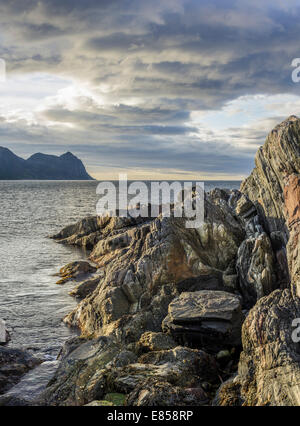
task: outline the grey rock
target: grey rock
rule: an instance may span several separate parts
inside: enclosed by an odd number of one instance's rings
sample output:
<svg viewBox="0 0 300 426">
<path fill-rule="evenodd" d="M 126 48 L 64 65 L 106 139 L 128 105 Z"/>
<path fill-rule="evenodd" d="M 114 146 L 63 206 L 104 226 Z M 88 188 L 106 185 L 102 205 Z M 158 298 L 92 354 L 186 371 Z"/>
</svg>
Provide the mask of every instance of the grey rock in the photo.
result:
<svg viewBox="0 0 300 426">
<path fill-rule="evenodd" d="M 216 403 L 220 405 L 239 405 L 260 406 L 264 405 L 279 406 L 300 406 L 300 358 L 299 343 L 293 341 L 292 334 L 294 330 L 292 323 L 294 319 L 300 317 L 300 308 L 299 299 L 294 299 L 289 289 L 284 290 L 276 290 L 269 295 L 261 299 L 249 313 L 243 325 L 243 351 L 240 357 L 238 375 L 229 382 L 221 386 Z"/>
<path fill-rule="evenodd" d="M 83 299 L 92 293 L 97 287 L 100 281 L 101 277 L 100 276 L 96 276 L 89 279 L 85 280 L 81 282 L 73 289 L 69 292 L 70 295 L 79 299 Z"/>
<path fill-rule="evenodd" d="M 245 306 L 252 307 L 258 299 L 270 293 L 277 288 L 278 284 L 276 275 L 275 264 L 275 258 L 270 240 L 266 233 L 264 233 L 247 238 L 241 245 L 238 251 L 237 269 L 239 280 L 239 286 Z"/>
<path fill-rule="evenodd" d="M 185 343 L 196 344 L 208 349 L 216 352 L 225 346 L 237 346 L 241 344 L 241 333 L 242 317 L 241 302 L 239 297 L 235 295 L 220 291 L 200 291 L 192 293 L 187 292 L 182 294 L 169 304 L 169 312 L 162 325 L 163 331 L 170 333 L 175 340 L 184 341 Z"/>
<path fill-rule="evenodd" d="M 287 228 L 285 222 L 283 193 L 284 183 L 284 178 L 290 174 L 300 172 L 300 164 L 299 160 L 300 154 L 300 121 L 296 116 L 291 116 L 273 129 L 269 134 L 264 145 L 258 151 L 255 158 L 255 167 L 251 174 L 242 184 L 240 190 L 245 194 L 254 202 L 259 201 L 261 207 L 261 211 L 264 215 L 264 227 L 270 233 L 276 231 L 280 231 L 284 233 L 287 241 L 288 237 Z"/>
<path fill-rule="evenodd" d="M 63 284 L 68 281 L 71 280 L 81 280 L 84 278 L 97 271 L 97 267 L 93 266 L 89 262 L 85 261 L 75 261 L 66 265 L 60 269 L 59 274 L 62 278 L 56 283 L 59 284 Z"/>
</svg>

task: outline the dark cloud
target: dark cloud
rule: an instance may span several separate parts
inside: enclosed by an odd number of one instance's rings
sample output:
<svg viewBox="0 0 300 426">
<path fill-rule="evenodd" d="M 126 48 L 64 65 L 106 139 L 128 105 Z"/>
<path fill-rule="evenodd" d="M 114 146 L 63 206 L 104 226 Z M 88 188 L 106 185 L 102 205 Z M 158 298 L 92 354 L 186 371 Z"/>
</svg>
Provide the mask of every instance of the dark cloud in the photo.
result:
<svg viewBox="0 0 300 426">
<path fill-rule="evenodd" d="M 87 0 L 13 0 L 0 2 L 0 54 L 7 62 L 8 72 L 14 74 L 40 72 L 51 73 L 88 88 L 90 94 L 76 98 L 75 106 L 69 107 L 66 99 L 58 99 L 56 105 L 47 105 L 36 113 L 40 120 L 39 125 L 29 125 L 27 121 L 17 120 L 12 124 L 1 120 L 0 143 L 17 143 L 23 138 L 25 143 L 42 139 L 45 144 L 57 139 L 57 144 L 68 144 L 71 139 L 77 147 L 83 140 L 95 153 L 106 157 L 108 163 L 117 165 L 118 161 L 127 162 L 128 166 L 163 167 L 184 170 L 211 170 L 215 167 L 221 173 L 239 173 L 251 168 L 254 148 L 263 142 L 268 126 L 281 115 L 251 132 L 248 128 L 232 126 L 229 119 L 228 129 L 223 141 L 213 130 L 201 130 L 201 124 L 195 126 L 191 121 L 191 111 L 219 110 L 228 102 L 243 96 L 260 94 L 267 95 L 297 93 L 297 89 L 291 80 L 291 59 L 299 57 L 300 19 L 300 7 L 295 0 L 288 2 L 246 0 L 242 2 L 214 0 L 209 2 L 199 0 Z M 52 122 L 50 127 L 46 125 L 47 120 Z"/>
</svg>

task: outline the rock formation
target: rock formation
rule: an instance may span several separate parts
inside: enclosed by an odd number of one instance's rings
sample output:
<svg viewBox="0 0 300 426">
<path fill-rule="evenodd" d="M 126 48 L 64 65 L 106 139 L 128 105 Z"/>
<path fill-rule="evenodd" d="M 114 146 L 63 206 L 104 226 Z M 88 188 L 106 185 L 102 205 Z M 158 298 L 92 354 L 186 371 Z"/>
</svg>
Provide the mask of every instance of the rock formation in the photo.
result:
<svg viewBox="0 0 300 426">
<path fill-rule="evenodd" d="M 239 346 L 241 343 L 241 335 L 242 315 L 241 302 L 238 296 L 230 294 L 224 291 L 203 290 L 195 292 L 186 292 L 182 293 L 169 304 L 168 315 L 164 320 L 162 324 L 163 331 L 171 334 L 175 340 L 180 340 L 187 344 L 193 344 L 213 352 L 217 352 L 229 346 Z"/>
<path fill-rule="evenodd" d="M 256 167 L 249 178 L 242 184 L 241 191 L 216 189 L 205 195 L 205 222 L 197 229 L 186 229 L 184 218 L 165 217 L 149 218 L 90 217 L 65 228 L 53 237 L 57 242 L 90 248 L 90 259 L 102 274 L 95 278 L 93 271 L 71 292 L 82 299 L 76 308 L 65 319 L 66 324 L 81 329 L 81 337 L 69 340 L 60 353 L 61 364 L 39 403 L 51 405 L 100 405 L 110 401 L 107 396 L 112 393 L 122 394 L 129 405 L 200 405 L 212 403 L 222 405 L 300 405 L 300 352 L 291 323 L 300 316 L 299 304 L 300 286 L 299 281 L 300 263 L 298 252 L 299 218 L 300 119 L 290 117 L 271 132 L 256 158 Z M 75 269 L 68 264 L 65 277 Z"/>
<path fill-rule="evenodd" d="M 39 153 L 33 155 L 26 160 L 20 157 L 16 156 L 13 152 L 6 148 L 0 146 L 0 180 L 36 179 L 57 180 L 91 180 L 93 179 L 86 171 L 82 161 L 72 154 L 73 153 L 68 152 L 60 156 L 50 155 Z"/>
<path fill-rule="evenodd" d="M 300 260 L 298 251 L 300 194 L 299 189 L 300 178 L 298 174 L 300 157 L 300 120 L 292 116 L 274 129 L 268 137 L 265 146 L 260 149 L 257 158 L 257 167 L 250 178 L 243 183 L 242 189 L 247 191 L 248 195 L 253 197 L 260 196 L 260 202 L 264 206 L 265 221 L 271 234 L 271 239 L 279 234 L 282 246 L 288 238 L 287 255 L 291 284 L 285 289 L 273 291 L 270 295 L 262 298 L 251 310 L 244 323 L 242 332 L 243 350 L 241 354 L 237 376 L 221 386 L 214 403 L 224 405 L 253 405 L 300 406 L 300 361 L 299 334 L 296 327 L 300 322 L 300 297 L 299 264 Z M 277 256 L 277 266 L 280 271 L 285 263 L 283 255 L 286 247 L 281 247 L 281 252 L 278 251 L 278 245 L 274 244 Z"/>
</svg>

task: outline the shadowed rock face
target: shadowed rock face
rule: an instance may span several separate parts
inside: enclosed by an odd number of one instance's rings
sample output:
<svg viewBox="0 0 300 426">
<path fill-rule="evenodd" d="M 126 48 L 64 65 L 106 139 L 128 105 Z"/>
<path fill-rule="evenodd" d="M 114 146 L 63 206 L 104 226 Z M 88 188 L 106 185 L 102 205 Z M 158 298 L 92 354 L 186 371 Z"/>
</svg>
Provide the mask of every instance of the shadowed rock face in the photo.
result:
<svg viewBox="0 0 300 426">
<path fill-rule="evenodd" d="M 271 233 L 275 231 L 281 231 L 283 240 L 287 241 L 287 230 L 285 222 L 284 205 L 283 189 L 285 185 L 285 178 L 294 173 L 300 173 L 300 121 L 296 116 L 291 116 L 272 130 L 268 136 L 264 145 L 258 151 L 255 158 L 255 168 L 247 179 L 242 184 L 240 189 L 244 193 L 254 202 L 258 202 L 262 207 L 265 214 L 265 221 L 266 229 Z"/>
<path fill-rule="evenodd" d="M 214 403 L 222 405 L 269 405 L 300 406 L 300 348 L 295 337 L 295 327 L 292 322 L 300 316 L 300 293 L 299 268 L 300 264 L 299 245 L 300 193 L 299 189 L 300 177 L 297 173 L 299 169 L 300 149 L 300 135 L 299 120 L 292 116 L 271 132 L 264 147 L 259 151 L 257 165 L 251 177 L 242 185 L 243 189 L 251 190 L 253 179 L 257 179 L 257 184 L 262 186 L 265 179 L 271 179 L 267 186 L 260 191 L 261 201 L 265 209 L 265 216 L 271 230 L 283 230 L 289 237 L 287 248 L 287 255 L 291 285 L 287 289 L 274 291 L 268 296 L 264 297 L 252 308 L 243 325 L 242 334 L 243 350 L 241 354 L 237 376 L 221 386 Z M 279 264 L 280 257 L 277 251 L 276 256 Z"/>
<path fill-rule="evenodd" d="M 255 236 L 252 236 L 243 241 L 238 251 L 238 255 L 237 268 L 239 275 L 240 290 L 245 304 L 249 307 L 253 306 L 257 300 L 273 291 L 277 286 L 276 279 L 275 258 L 270 240 L 266 233 L 262 233 Z"/>
<path fill-rule="evenodd" d="M 221 291 L 214 291 L 204 290 L 196 292 L 185 292 L 171 302 L 168 309 L 168 315 L 164 320 L 162 326 L 163 331 L 170 333 L 173 337 L 186 343 L 196 344 L 211 351 L 216 352 L 229 346 L 239 346 L 241 343 L 241 335 L 242 315 L 241 302 L 238 296 Z"/>
<path fill-rule="evenodd" d="M 9 388 L 16 384 L 24 374 L 42 362 L 41 360 L 32 356 L 28 353 L 22 350 L 8 348 L 0 346 L 0 395 L 9 390 Z"/>
</svg>

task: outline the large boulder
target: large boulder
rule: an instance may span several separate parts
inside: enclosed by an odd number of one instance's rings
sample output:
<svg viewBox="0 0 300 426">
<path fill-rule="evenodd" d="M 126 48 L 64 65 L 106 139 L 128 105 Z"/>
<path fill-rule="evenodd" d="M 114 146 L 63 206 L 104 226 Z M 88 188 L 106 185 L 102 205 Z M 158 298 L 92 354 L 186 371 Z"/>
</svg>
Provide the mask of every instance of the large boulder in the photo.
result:
<svg viewBox="0 0 300 426">
<path fill-rule="evenodd" d="M 187 292 L 183 293 L 169 304 L 168 316 L 164 319 L 162 326 L 164 331 L 171 334 L 173 338 L 187 344 L 197 345 L 212 351 L 216 352 L 225 347 L 232 346 L 239 346 L 241 342 L 242 311 L 241 306 L 241 301 L 238 296 L 221 291 L 203 291 L 196 292 Z"/>
</svg>

